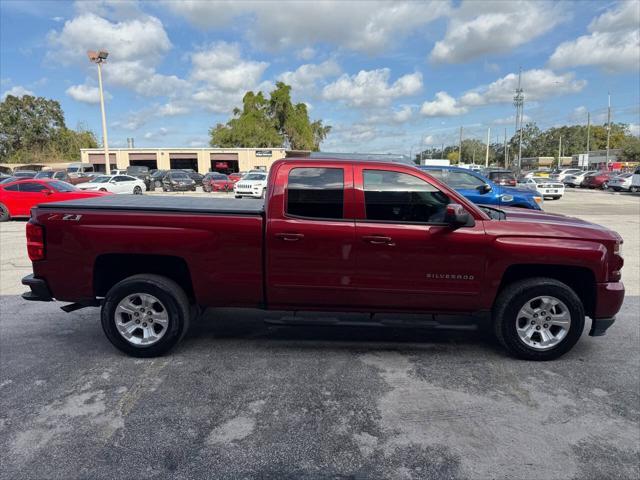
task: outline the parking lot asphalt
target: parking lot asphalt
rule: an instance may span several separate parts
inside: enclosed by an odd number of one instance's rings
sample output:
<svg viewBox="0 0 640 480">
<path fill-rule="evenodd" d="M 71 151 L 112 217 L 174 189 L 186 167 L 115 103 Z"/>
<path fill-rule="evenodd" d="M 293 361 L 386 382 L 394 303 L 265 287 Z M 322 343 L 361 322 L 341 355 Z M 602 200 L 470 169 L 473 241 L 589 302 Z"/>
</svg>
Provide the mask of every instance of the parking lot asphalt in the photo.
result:
<svg viewBox="0 0 640 480">
<path fill-rule="evenodd" d="M 483 479 L 570 479 L 638 478 L 640 471 L 640 196 L 569 190 L 562 200 L 545 202 L 545 209 L 600 223 L 619 232 L 624 238 L 626 298 L 616 323 L 604 337 L 592 338 L 585 334 L 574 349 L 557 361 L 542 363 L 513 360 L 480 332 L 448 332 L 413 329 L 267 326 L 264 312 L 213 310 L 195 325 L 183 342 L 169 356 L 147 360 L 128 358 L 111 347 L 100 329 L 98 309 L 90 308 L 65 315 L 57 304 L 22 301 L 20 278 L 31 271 L 24 243 L 25 222 L 0 223 L 0 479 L 226 478 Z"/>
</svg>

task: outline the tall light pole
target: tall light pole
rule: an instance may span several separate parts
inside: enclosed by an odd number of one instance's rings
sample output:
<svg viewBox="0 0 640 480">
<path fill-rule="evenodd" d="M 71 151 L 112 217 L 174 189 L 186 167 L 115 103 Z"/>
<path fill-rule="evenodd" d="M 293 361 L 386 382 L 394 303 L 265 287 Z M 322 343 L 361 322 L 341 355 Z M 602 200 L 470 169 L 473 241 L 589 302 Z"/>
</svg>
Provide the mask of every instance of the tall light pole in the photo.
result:
<svg viewBox="0 0 640 480">
<path fill-rule="evenodd" d="M 91 51 L 87 52 L 90 61 L 97 64 L 98 70 L 99 91 L 101 111 L 103 136 L 103 143 L 105 159 L 105 172 L 108 176 L 110 173 L 110 159 L 108 145 L 107 131 L 105 110 L 101 69 L 101 64 L 105 62 L 108 56 L 108 52 L 104 50 L 97 51 L 99 52 Z"/>
<path fill-rule="evenodd" d="M 520 128 L 519 129 L 519 135 L 518 158 L 517 168 L 518 174 L 521 170 L 522 138 L 524 97 L 523 90 L 521 86 L 521 75 L 522 71 L 520 67 L 518 79 L 518 86 L 515 93 L 514 98 L 514 105 L 516 108 L 516 129 Z"/>
<path fill-rule="evenodd" d="M 611 169 L 610 168 L 610 145 L 611 123 L 611 97 L 609 92 L 608 95 L 608 104 L 607 127 L 607 133 L 606 156 L 606 162 L 607 170 Z"/>
</svg>

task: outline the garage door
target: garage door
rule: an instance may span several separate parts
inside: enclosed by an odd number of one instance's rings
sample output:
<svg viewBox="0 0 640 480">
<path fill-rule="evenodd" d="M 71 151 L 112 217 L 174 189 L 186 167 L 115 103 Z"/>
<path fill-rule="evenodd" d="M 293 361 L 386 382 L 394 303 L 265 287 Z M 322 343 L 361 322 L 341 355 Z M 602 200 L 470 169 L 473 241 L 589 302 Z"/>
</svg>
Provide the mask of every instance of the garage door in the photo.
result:
<svg viewBox="0 0 640 480">
<path fill-rule="evenodd" d="M 141 152 L 136 153 L 129 153 L 129 165 L 136 166 L 145 166 L 150 169 L 157 169 L 157 159 L 156 154 L 151 152 L 147 153 Z"/>
<path fill-rule="evenodd" d="M 210 171 L 215 171 L 227 173 L 233 173 L 239 171 L 238 153 L 210 153 L 210 163 L 211 161 Z"/>
</svg>

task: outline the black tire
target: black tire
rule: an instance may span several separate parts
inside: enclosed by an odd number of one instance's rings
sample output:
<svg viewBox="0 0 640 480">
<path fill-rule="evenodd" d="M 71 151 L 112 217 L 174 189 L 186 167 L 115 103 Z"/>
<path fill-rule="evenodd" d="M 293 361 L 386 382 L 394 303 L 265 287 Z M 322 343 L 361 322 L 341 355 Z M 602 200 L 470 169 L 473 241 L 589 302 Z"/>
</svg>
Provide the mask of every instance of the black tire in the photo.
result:
<svg viewBox="0 0 640 480">
<path fill-rule="evenodd" d="M 236 200 L 237 199 L 241 199 L 243 197 L 240 195 L 235 195 Z"/>
<path fill-rule="evenodd" d="M 0 222 L 4 222 L 10 220 L 11 217 L 9 212 L 6 206 L 5 205 L 0 203 Z"/>
<path fill-rule="evenodd" d="M 640 187 L 633 186 L 629 188 L 631 193 L 635 193 L 640 192 Z"/>
<path fill-rule="evenodd" d="M 99 191 L 103 192 L 107 192 L 107 189 L 104 188 L 100 188 Z"/>
<path fill-rule="evenodd" d="M 260 198 L 263 199 L 266 197 L 266 188 L 263 188 Z"/>
<path fill-rule="evenodd" d="M 553 200 L 558 200 L 562 197 L 560 196 L 555 196 L 551 197 Z"/>
<path fill-rule="evenodd" d="M 128 355 L 145 358 L 159 356 L 169 351 L 183 338 L 188 329 L 191 316 L 191 308 L 187 296 L 182 288 L 175 282 L 165 277 L 152 274 L 141 274 L 129 277 L 121 281 L 112 287 L 105 297 L 101 313 L 102 328 L 110 342 L 117 348 Z M 135 345 L 126 340 L 118 331 L 115 316 L 116 308 L 120 301 L 127 296 L 136 293 L 145 293 L 155 296 L 163 304 L 168 314 L 168 321 L 167 330 L 157 342 L 147 346 Z"/>
<path fill-rule="evenodd" d="M 162 187 L 163 186 L 161 181 L 155 181 L 155 187 L 158 188 Z"/>
<path fill-rule="evenodd" d="M 609 183 L 605 182 L 601 185 L 602 190 L 607 190 L 608 188 L 608 184 Z"/>
<path fill-rule="evenodd" d="M 497 339 L 512 355 L 521 359 L 536 361 L 544 361 L 556 359 L 572 349 L 583 333 L 585 321 L 584 307 L 579 297 L 570 287 L 563 283 L 554 279 L 542 277 L 538 277 L 519 281 L 505 287 L 496 299 L 493 309 L 493 320 L 494 332 Z M 555 346 L 547 350 L 538 350 L 525 344 L 519 337 L 516 328 L 518 312 L 527 301 L 536 297 L 545 295 L 553 296 L 562 301 L 567 307 L 571 316 L 571 324 L 565 337 Z"/>
<path fill-rule="evenodd" d="M 133 190 L 133 194 L 136 195 L 142 195 L 142 190 L 140 186 L 135 186 Z"/>
<path fill-rule="evenodd" d="M 194 192 L 196 191 L 196 187 L 194 185 L 193 187 L 189 189 Z"/>
</svg>

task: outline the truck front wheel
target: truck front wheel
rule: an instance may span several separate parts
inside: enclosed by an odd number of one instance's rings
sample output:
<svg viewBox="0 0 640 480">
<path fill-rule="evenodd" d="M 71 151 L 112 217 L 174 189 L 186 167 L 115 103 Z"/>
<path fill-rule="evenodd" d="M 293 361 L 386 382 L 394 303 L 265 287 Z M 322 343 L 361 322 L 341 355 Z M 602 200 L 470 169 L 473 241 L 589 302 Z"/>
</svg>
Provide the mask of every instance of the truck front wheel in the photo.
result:
<svg viewBox="0 0 640 480">
<path fill-rule="evenodd" d="M 137 357 L 153 357 L 161 355 L 173 348 L 184 335 L 188 329 L 190 314 L 190 305 L 184 290 L 175 282 L 163 276 L 148 274 L 130 276 L 112 287 L 105 297 L 101 314 L 101 323 L 106 336 L 115 347 L 129 355 Z"/>
<path fill-rule="evenodd" d="M 584 329 L 584 307 L 579 297 L 568 285 L 554 279 L 538 277 L 519 281 L 507 286 L 499 295 L 494 305 L 493 312 L 494 331 L 499 342 L 512 354 L 520 359 L 542 361 L 558 358 L 571 349 L 579 339 Z"/>
</svg>

